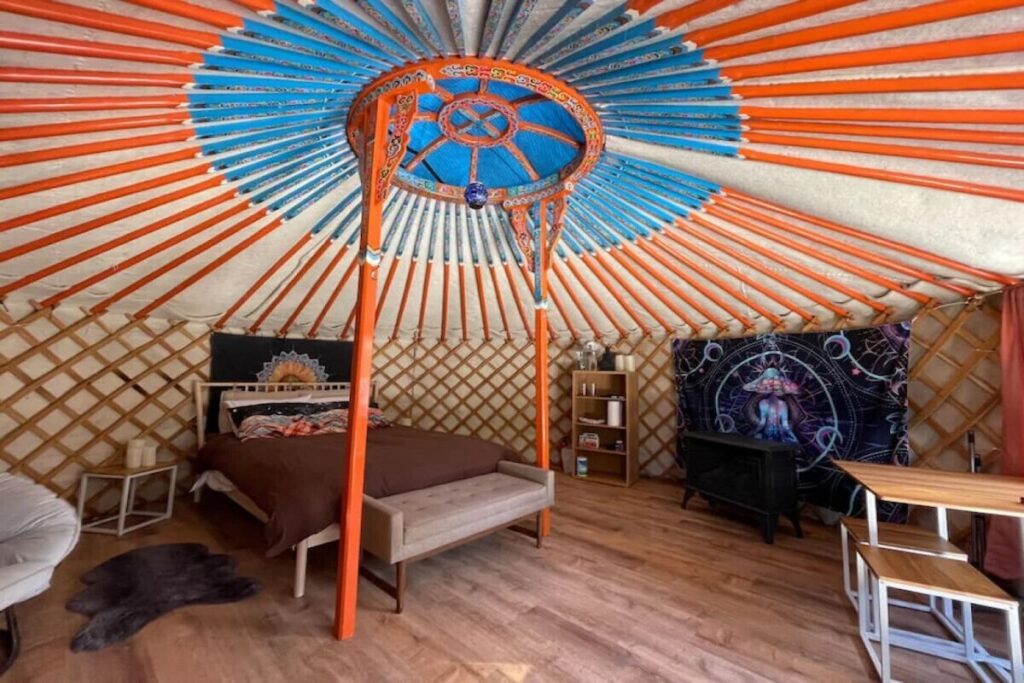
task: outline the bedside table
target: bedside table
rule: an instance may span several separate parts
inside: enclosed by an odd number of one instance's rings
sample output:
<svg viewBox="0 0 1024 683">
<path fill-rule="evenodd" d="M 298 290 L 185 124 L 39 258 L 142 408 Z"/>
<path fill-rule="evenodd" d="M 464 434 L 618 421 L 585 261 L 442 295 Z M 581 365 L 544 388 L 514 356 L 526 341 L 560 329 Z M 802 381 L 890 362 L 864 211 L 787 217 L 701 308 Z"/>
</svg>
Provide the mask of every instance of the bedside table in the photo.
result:
<svg viewBox="0 0 1024 683">
<path fill-rule="evenodd" d="M 121 494 L 118 513 L 81 525 L 82 532 L 109 534 L 118 536 L 167 519 L 172 518 L 174 497 L 177 474 L 177 463 L 164 463 L 149 467 L 131 469 L 121 466 L 102 467 L 87 469 L 82 473 L 79 487 L 77 507 L 79 519 L 83 519 L 84 509 L 90 478 L 121 480 Z M 169 473 L 168 493 L 165 510 L 160 512 L 134 510 L 134 501 L 137 480 L 164 472 Z M 143 520 L 127 526 L 128 517 L 141 517 Z"/>
</svg>

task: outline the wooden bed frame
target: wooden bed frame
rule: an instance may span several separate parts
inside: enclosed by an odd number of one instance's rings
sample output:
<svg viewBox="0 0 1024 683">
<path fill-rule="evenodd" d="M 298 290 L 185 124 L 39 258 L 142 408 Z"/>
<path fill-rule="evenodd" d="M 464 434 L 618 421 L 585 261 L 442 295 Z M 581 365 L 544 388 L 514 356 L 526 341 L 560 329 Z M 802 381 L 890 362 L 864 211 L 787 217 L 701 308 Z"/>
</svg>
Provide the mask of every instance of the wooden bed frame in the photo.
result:
<svg viewBox="0 0 1024 683">
<path fill-rule="evenodd" d="M 206 434 L 206 418 L 208 405 L 209 389 L 218 388 L 230 391 L 260 391 L 265 392 L 302 390 L 319 391 L 337 391 L 348 390 L 352 387 L 349 382 L 305 383 L 215 382 L 207 382 L 195 381 L 193 391 L 196 410 L 196 424 L 197 450 L 204 445 Z M 293 597 L 300 598 L 304 596 L 308 552 L 309 548 L 337 541 L 340 537 L 340 528 L 338 524 L 333 524 L 317 533 L 307 537 L 294 546 L 296 554 L 293 589 Z M 255 502 L 241 491 L 236 488 L 229 491 L 219 491 L 263 523 L 269 522 L 267 515 L 257 506 Z M 194 491 L 194 501 L 199 502 L 203 489 L 199 488 Z M 371 384 L 371 401 L 376 397 L 376 385 Z M 212 409 L 219 410 L 219 405 Z"/>
</svg>

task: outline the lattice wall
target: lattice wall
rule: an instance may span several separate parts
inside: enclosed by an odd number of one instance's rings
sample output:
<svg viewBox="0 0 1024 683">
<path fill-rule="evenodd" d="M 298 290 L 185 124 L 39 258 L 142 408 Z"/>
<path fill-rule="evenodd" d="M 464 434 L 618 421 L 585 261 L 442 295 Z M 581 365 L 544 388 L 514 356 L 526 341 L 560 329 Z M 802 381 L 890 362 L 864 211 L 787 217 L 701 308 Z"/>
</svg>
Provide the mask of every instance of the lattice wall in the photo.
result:
<svg viewBox="0 0 1024 683">
<path fill-rule="evenodd" d="M 142 433 L 159 444 L 160 458 L 183 461 L 194 451 L 192 381 L 207 377 L 209 355 L 208 326 L 150 319 L 136 320 L 117 314 L 91 316 L 74 308 L 51 312 L 0 313 L 0 470 L 15 469 L 67 496 L 72 495 L 82 466 L 118 462 L 123 442 Z M 471 435 L 504 443 L 531 460 L 534 456 L 533 347 L 529 341 L 420 342 L 392 341 L 379 346 L 375 361 L 379 401 L 389 416 L 402 424 Z M 965 432 L 976 428 L 979 448 L 991 467 L 998 453 L 1000 426 L 998 346 L 999 310 L 991 299 L 988 304 L 935 309 L 915 322 L 911 380 L 911 442 L 921 465 L 963 470 Z M 618 344 L 615 350 L 636 354 L 639 376 L 642 471 L 649 476 L 674 476 L 675 396 L 669 339 L 643 339 Z M 568 434 L 573 343 L 550 344 L 552 454 L 557 462 L 557 443 Z M 158 481 L 152 490 L 142 489 L 143 496 L 160 494 Z"/>
</svg>

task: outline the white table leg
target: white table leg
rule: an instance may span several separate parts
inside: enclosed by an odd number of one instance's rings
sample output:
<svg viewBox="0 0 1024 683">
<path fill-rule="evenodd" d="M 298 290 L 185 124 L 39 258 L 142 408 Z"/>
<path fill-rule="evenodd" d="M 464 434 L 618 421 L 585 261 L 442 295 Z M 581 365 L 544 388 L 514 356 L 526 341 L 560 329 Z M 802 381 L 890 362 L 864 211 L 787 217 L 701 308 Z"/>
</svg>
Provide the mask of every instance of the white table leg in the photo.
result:
<svg viewBox="0 0 1024 683">
<path fill-rule="evenodd" d="M 129 499 L 130 483 L 129 485 L 130 478 L 127 477 L 122 480 L 122 487 L 117 524 L 117 537 L 123 536 L 126 523 L 126 518 Z"/>
<path fill-rule="evenodd" d="M 869 544 L 873 546 L 878 546 L 877 500 L 874 493 L 865 488 L 865 500 L 866 514 L 868 526 L 868 532 Z"/>
<path fill-rule="evenodd" d="M 1024 664 L 1022 664 L 1022 651 L 1019 610 L 1016 605 L 1006 611 L 1007 632 L 1010 648 L 1011 674 L 1011 678 L 1014 683 L 1020 683 L 1024 682 Z"/>
<path fill-rule="evenodd" d="M 177 467 L 173 467 L 170 471 L 170 476 L 168 497 L 165 516 L 170 519 L 173 512 L 173 506 L 176 489 L 176 483 Z"/>
</svg>

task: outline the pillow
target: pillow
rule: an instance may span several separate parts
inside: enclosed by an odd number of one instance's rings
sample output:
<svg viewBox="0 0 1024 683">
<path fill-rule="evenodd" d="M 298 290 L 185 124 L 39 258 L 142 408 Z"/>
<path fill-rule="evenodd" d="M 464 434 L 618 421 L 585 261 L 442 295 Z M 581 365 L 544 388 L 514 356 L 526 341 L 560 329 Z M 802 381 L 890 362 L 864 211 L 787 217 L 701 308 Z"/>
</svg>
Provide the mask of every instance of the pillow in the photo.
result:
<svg viewBox="0 0 1024 683">
<path fill-rule="evenodd" d="M 233 432 L 233 428 L 227 410 L 227 401 L 249 401 L 267 403 L 285 401 L 296 401 L 308 399 L 313 392 L 306 390 L 276 391 L 260 391 L 226 390 L 221 393 L 218 409 L 218 432 L 223 433 Z"/>
<path fill-rule="evenodd" d="M 348 401 L 337 401 L 321 403 L 311 402 L 307 400 L 301 401 L 290 400 L 275 402 L 267 402 L 233 401 L 227 401 L 228 412 L 233 431 L 238 437 L 240 424 L 248 417 L 256 415 L 281 415 L 285 416 L 302 415 L 311 415 L 331 410 L 348 409 Z"/>
<path fill-rule="evenodd" d="M 281 438 L 346 432 L 348 425 L 348 408 L 338 408 L 308 415 L 252 415 L 242 419 L 238 429 L 238 436 L 243 441 L 256 438 Z M 384 428 L 391 426 L 379 409 L 371 408 L 368 421 L 368 429 Z"/>
</svg>

